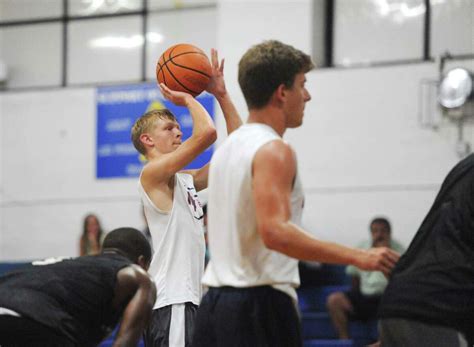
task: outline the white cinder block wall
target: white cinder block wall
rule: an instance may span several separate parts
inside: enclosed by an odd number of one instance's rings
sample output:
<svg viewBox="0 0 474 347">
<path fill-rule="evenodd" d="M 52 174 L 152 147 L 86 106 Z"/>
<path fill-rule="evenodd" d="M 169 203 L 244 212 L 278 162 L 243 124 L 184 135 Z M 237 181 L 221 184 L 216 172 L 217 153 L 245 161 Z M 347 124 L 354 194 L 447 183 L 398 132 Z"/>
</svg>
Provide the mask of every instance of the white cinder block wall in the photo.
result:
<svg viewBox="0 0 474 347">
<path fill-rule="evenodd" d="M 456 129 L 448 124 L 436 132 L 420 127 L 418 123 L 419 85 L 421 78 L 437 78 L 437 66 L 434 62 L 378 68 L 341 70 L 337 69 L 317 70 L 308 74 L 308 88 L 313 98 L 307 106 L 303 128 L 287 131 L 286 138 L 294 147 L 298 155 L 300 171 L 306 191 L 305 227 L 319 237 L 352 245 L 367 236 L 369 220 L 375 215 L 385 215 L 392 221 L 395 237 L 408 244 L 429 208 L 445 175 L 458 159 L 454 147 L 456 140 Z M 126 225 L 142 228 L 143 224 L 134 179 L 95 180 L 95 153 L 96 131 L 95 90 L 91 88 L 68 88 L 23 92 L 0 93 L 0 261 L 21 260 L 63 255 L 76 255 L 83 216 L 90 211 L 99 214 L 106 230 Z M 217 10 L 217 47 L 226 60 L 227 86 L 243 116 L 247 117 L 245 104 L 237 83 L 237 63 L 243 53 L 252 45 L 266 39 L 278 39 L 308 52 L 312 52 L 312 0 L 280 1 L 249 1 L 221 0 Z M 221 135 L 226 132 L 221 118 L 218 114 L 218 127 Z M 470 141 L 474 140 L 473 130 L 470 126 L 465 133 Z"/>
</svg>

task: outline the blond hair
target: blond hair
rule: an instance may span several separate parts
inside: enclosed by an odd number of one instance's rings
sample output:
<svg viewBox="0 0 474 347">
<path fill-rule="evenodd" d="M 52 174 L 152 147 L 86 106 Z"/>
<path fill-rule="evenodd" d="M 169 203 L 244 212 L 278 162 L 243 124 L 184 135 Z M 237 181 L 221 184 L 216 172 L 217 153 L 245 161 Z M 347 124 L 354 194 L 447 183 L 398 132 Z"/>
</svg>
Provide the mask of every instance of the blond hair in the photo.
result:
<svg viewBox="0 0 474 347">
<path fill-rule="evenodd" d="M 135 148 L 137 149 L 137 151 L 146 156 L 146 149 L 140 138 L 141 135 L 151 130 L 154 125 L 156 120 L 160 119 L 164 120 L 166 119 L 176 121 L 175 116 L 167 109 L 161 109 L 157 110 L 152 110 L 144 114 L 136 121 L 131 130 L 131 139 Z"/>
</svg>

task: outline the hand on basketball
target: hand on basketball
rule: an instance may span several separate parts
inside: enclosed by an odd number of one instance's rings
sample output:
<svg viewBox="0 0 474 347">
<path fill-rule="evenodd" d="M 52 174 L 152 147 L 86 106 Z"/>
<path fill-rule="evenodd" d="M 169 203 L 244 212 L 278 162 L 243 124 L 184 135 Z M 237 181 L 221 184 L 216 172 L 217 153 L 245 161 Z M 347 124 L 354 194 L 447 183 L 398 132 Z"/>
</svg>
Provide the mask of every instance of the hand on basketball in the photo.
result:
<svg viewBox="0 0 474 347">
<path fill-rule="evenodd" d="M 165 85 L 161 82 L 159 85 L 162 95 L 168 100 L 179 106 L 187 106 L 189 102 L 189 100 L 194 98 L 189 94 L 184 92 L 176 91 L 170 89 Z"/>
<path fill-rule="evenodd" d="M 205 90 L 217 97 L 222 96 L 226 94 L 226 90 L 223 71 L 224 69 L 224 60 L 223 58 L 219 64 L 218 53 L 216 49 L 211 49 L 211 62 L 212 72 L 210 82 Z"/>
<path fill-rule="evenodd" d="M 385 247 L 375 247 L 377 248 L 372 248 L 366 251 L 364 255 L 360 260 L 360 262 L 356 265 L 361 269 L 369 271 L 382 271 L 387 278 L 388 276 L 400 257 L 399 253 L 396 252 L 389 248 Z"/>
</svg>

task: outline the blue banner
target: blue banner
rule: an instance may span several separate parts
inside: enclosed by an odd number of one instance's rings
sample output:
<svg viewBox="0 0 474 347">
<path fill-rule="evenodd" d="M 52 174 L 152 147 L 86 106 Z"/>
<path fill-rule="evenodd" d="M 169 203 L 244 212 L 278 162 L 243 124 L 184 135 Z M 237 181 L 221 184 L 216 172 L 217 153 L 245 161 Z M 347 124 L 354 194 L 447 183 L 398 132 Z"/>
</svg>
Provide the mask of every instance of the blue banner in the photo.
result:
<svg viewBox="0 0 474 347">
<path fill-rule="evenodd" d="M 156 84 L 142 84 L 125 86 L 101 87 L 97 89 L 97 146 L 96 177 L 100 179 L 109 178 L 138 177 L 144 164 L 145 159 L 134 147 L 131 141 L 131 129 L 136 120 L 146 112 L 155 109 L 168 108 L 176 117 L 181 127 L 184 141 L 191 136 L 193 123 L 187 108 L 176 106 L 163 98 Z M 188 169 L 200 168 L 210 161 L 213 150 L 212 146 L 185 168 Z M 214 119 L 214 99 L 212 95 L 205 93 L 196 98 L 206 109 Z"/>
</svg>

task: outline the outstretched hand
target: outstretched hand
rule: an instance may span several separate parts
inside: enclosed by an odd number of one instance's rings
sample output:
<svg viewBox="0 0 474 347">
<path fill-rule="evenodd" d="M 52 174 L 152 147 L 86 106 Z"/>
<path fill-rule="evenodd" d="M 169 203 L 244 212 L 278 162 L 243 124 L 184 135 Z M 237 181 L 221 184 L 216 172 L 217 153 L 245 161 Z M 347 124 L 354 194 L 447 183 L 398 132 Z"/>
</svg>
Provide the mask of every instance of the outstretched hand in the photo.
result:
<svg viewBox="0 0 474 347">
<path fill-rule="evenodd" d="M 179 106 L 187 106 L 190 99 L 194 99 L 193 98 L 190 94 L 184 92 L 176 91 L 170 89 L 165 85 L 162 83 L 160 83 L 159 86 L 162 94 L 166 99 Z"/>
<path fill-rule="evenodd" d="M 357 266 L 363 270 L 372 271 L 382 271 L 387 278 L 394 267 L 400 258 L 400 254 L 387 247 L 375 247 L 377 248 L 372 248 L 366 251 L 360 262 Z"/>
<path fill-rule="evenodd" d="M 218 54 L 217 50 L 213 48 L 211 51 L 211 62 L 212 72 L 210 82 L 205 90 L 217 97 L 222 96 L 226 94 L 226 90 L 224 78 L 224 64 L 225 60 L 223 58 L 219 64 Z"/>
</svg>

